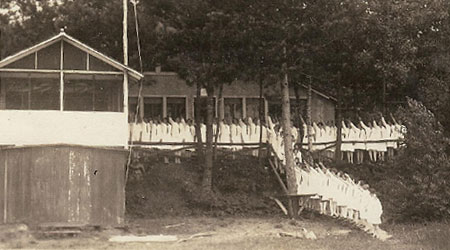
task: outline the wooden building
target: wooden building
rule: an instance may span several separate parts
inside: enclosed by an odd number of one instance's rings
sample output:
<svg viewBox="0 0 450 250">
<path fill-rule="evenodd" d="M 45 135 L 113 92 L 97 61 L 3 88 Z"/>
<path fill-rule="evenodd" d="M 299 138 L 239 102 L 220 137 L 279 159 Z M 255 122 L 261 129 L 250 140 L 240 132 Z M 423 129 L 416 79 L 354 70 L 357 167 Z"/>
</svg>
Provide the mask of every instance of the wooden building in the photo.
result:
<svg viewBox="0 0 450 250">
<path fill-rule="evenodd" d="M 189 86 L 173 72 L 162 72 L 156 71 L 144 73 L 147 84 L 142 89 L 142 98 L 140 104 L 140 117 L 150 119 L 169 117 L 175 118 L 181 117 L 193 120 L 196 97 L 196 86 Z M 251 117 L 254 119 L 259 117 L 259 85 L 251 83 L 236 83 L 229 85 L 225 85 L 223 91 L 223 102 L 219 102 L 215 97 L 215 116 L 222 119 L 227 119 Z M 335 113 L 336 99 L 316 90 L 312 90 L 312 121 L 317 122 L 334 122 L 335 118 Z M 273 87 L 263 89 L 264 103 L 264 113 L 273 117 L 277 117 L 281 116 L 281 102 L 279 96 L 279 90 Z M 139 86 L 133 84 L 130 88 L 129 97 L 130 113 L 136 112 L 135 111 L 138 100 Z M 307 89 L 304 85 L 299 89 L 300 103 L 300 109 L 304 116 L 306 111 Z M 291 98 L 291 106 L 295 107 L 297 103 L 294 90 L 292 88 L 290 92 Z M 201 105 L 203 109 L 200 113 L 206 113 L 206 105 Z M 206 97 L 206 91 L 202 90 L 202 94 Z"/>
<path fill-rule="evenodd" d="M 20 222 L 33 223 L 51 222 L 96 224 L 109 225 L 122 223 L 124 218 L 125 198 L 124 172 L 128 145 L 128 83 L 139 81 L 144 75 L 104 55 L 63 32 L 45 41 L 0 61 L 0 196 L 1 222 L 6 223 Z"/>
</svg>

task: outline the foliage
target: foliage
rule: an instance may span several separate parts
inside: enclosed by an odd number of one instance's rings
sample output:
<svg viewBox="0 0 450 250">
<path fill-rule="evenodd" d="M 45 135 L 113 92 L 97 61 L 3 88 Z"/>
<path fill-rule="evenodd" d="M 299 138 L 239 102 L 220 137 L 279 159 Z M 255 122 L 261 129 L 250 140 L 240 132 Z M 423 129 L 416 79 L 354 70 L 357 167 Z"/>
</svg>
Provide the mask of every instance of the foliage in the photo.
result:
<svg viewBox="0 0 450 250">
<path fill-rule="evenodd" d="M 408 98 L 408 107 L 398 109 L 397 115 L 407 129 L 404 145 L 393 159 L 386 162 L 372 163 L 365 163 L 361 165 L 344 164 L 337 167 L 358 179 L 362 179 L 375 189 L 383 204 L 384 218 L 388 220 L 402 221 L 437 220 L 444 218 L 450 218 L 450 172 L 450 160 L 446 150 L 449 145 L 449 139 L 445 137 L 442 125 L 438 122 L 434 114 L 418 101 Z"/>
<path fill-rule="evenodd" d="M 398 180 L 404 187 L 405 191 L 403 197 L 398 197 L 403 211 L 401 211 L 402 216 L 413 218 L 425 218 L 434 219 L 450 216 L 450 182 L 448 182 L 450 175 L 450 162 L 446 150 L 449 145 L 449 139 L 444 136 L 443 127 L 437 120 L 433 113 L 426 108 L 423 104 L 412 99 L 408 99 L 408 107 L 399 109 L 398 116 L 407 128 L 405 140 L 406 147 L 395 160 L 394 171 L 396 172 Z"/>
</svg>

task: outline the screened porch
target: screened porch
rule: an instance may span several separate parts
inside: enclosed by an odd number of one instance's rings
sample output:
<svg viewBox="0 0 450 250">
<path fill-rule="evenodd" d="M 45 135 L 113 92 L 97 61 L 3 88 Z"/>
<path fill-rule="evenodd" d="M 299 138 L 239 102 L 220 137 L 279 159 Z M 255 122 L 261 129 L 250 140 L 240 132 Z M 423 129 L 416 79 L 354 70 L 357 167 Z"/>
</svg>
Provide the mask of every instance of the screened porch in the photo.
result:
<svg viewBox="0 0 450 250">
<path fill-rule="evenodd" d="M 5 59 L 0 62 L 0 145 L 70 144 L 94 146 L 100 146 L 127 147 L 127 140 L 128 98 L 124 98 L 128 93 L 128 81 L 138 81 L 143 75 L 105 56 L 62 32 L 58 35 L 44 42 Z"/>
</svg>

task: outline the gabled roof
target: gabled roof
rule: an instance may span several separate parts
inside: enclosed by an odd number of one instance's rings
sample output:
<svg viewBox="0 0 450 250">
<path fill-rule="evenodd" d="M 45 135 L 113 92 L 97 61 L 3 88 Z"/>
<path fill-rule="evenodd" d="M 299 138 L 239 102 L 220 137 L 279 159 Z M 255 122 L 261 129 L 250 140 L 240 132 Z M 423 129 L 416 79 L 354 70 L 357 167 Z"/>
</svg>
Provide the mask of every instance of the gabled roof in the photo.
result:
<svg viewBox="0 0 450 250">
<path fill-rule="evenodd" d="M 78 40 L 70 36 L 62 30 L 59 34 L 53 37 L 38 44 L 23 50 L 0 61 L 0 69 L 7 65 L 23 58 L 55 43 L 62 40 L 91 55 L 104 62 L 121 71 L 128 71 L 130 76 L 138 80 L 144 77 L 141 73 L 101 53 Z"/>
</svg>

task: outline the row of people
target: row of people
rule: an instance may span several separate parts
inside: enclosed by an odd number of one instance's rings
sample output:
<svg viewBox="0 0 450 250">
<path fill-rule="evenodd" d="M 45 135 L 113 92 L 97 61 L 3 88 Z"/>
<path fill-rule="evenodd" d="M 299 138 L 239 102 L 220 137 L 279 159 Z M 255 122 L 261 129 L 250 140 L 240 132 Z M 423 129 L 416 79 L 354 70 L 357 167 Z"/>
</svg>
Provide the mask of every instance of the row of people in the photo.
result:
<svg viewBox="0 0 450 250">
<path fill-rule="evenodd" d="M 375 161 L 379 158 L 383 160 L 386 152 L 391 156 L 398 145 L 398 141 L 403 138 L 403 127 L 397 123 L 389 124 L 382 117 L 380 126 L 375 120 L 368 125 L 361 121 L 357 126 L 350 121 L 346 122 L 342 122 L 342 139 L 341 150 L 348 161 L 353 163 L 354 153 L 356 153 L 356 162 L 359 163 L 363 161 L 364 151 L 368 151 L 370 160 Z M 261 135 L 262 142 L 271 144 L 274 150 L 281 160 L 283 157 L 283 144 L 282 131 L 279 121 L 274 121 L 269 116 L 266 124 L 261 124 L 259 120 L 254 123 L 250 117 L 246 122 L 236 119 L 230 123 L 223 122 L 213 123 L 213 133 L 215 137 L 218 132 L 217 139 L 219 143 L 241 144 L 244 143 L 258 143 Z M 129 124 L 130 136 L 130 141 L 175 143 L 196 142 L 197 138 L 195 131 L 195 124 L 190 120 L 178 119 L 174 120 L 168 118 L 161 121 L 156 121 L 150 120 L 145 122 Z M 321 150 L 330 154 L 334 154 L 337 132 L 337 127 L 325 125 L 313 123 L 309 132 L 312 142 L 312 151 Z M 305 135 L 302 140 L 299 136 L 299 129 L 292 127 L 293 142 L 302 143 L 304 148 L 308 146 L 307 126 L 303 123 L 303 130 Z M 203 142 L 206 137 L 206 126 L 203 122 L 200 126 L 201 136 Z M 242 145 L 233 145 L 229 148 L 236 149 L 241 149 Z M 166 146 L 157 146 L 161 148 Z"/>
<path fill-rule="evenodd" d="M 309 209 L 315 210 L 323 214 L 330 216 L 344 218 L 358 225 L 363 226 L 373 234 L 378 237 L 383 237 L 387 236 L 384 231 L 379 228 L 381 221 L 381 216 L 383 212 L 381 203 L 374 191 L 361 181 L 357 182 L 347 174 L 326 168 L 322 163 L 311 165 L 300 159 L 296 158 L 295 173 L 297 184 L 297 194 L 301 197 L 300 201 L 301 205 Z M 295 149 L 294 153 L 297 157 L 299 154 L 299 149 Z"/>
</svg>

